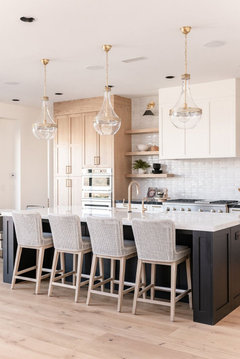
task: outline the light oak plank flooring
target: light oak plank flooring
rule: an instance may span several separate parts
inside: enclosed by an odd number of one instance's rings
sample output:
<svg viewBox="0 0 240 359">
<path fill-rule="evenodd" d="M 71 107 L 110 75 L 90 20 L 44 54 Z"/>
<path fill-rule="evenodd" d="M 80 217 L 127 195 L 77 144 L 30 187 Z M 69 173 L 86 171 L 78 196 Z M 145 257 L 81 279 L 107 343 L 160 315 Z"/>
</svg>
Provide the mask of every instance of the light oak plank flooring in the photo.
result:
<svg viewBox="0 0 240 359">
<path fill-rule="evenodd" d="M 132 294 L 126 295 L 123 304 L 123 313 L 117 313 L 117 303 L 115 299 L 93 295 L 91 304 L 88 308 L 85 304 L 87 293 L 86 288 L 81 288 L 79 303 L 75 303 L 73 291 L 62 288 L 54 288 L 53 297 L 47 297 L 48 281 L 43 281 L 40 295 L 34 295 L 34 285 L 30 283 L 18 283 L 15 290 L 10 291 L 10 285 L 1 283 L 0 288 L 0 359 L 54 359 L 136 359 L 160 358 L 169 359 L 240 359 L 240 309 L 236 310 L 214 327 L 199 324 L 192 322 L 192 313 L 187 304 L 183 303 L 177 303 L 175 322 L 171 323 L 169 319 L 169 308 L 150 305 L 143 303 L 138 304 L 136 317 L 131 314 L 132 304 Z"/>
</svg>

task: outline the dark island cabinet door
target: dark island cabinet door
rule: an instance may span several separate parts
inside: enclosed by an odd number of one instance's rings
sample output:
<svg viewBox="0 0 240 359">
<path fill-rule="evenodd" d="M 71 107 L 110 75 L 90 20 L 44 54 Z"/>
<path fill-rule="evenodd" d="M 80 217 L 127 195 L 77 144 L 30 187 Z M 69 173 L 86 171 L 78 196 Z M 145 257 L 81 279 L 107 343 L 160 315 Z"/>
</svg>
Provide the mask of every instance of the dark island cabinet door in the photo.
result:
<svg viewBox="0 0 240 359">
<path fill-rule="evenodd" d="M 240 303 L 240 226 L 238 226 L 231 228 L 230 254 L 230 296 L 232 309 L 235 309 Z"/>
</svg>

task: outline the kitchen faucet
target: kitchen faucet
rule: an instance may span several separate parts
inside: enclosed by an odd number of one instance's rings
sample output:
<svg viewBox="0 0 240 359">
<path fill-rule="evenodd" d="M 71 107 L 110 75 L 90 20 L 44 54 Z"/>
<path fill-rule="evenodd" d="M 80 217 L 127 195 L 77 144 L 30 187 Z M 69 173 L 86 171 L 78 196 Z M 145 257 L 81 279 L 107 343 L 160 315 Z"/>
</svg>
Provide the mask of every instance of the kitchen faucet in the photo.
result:
<svg viewBox="0 0 240 359">
<path fill-rule="evenodd" d="M 139 192 L 140 187 L 138 182 L 134 180 L 130 182 L 128 186 L 128 213 L 131 213 L 132 212 L 131 208 L 132 194 L 132 186 L 135 185 L 136 187 L 137 195 Z"/>
</svg>

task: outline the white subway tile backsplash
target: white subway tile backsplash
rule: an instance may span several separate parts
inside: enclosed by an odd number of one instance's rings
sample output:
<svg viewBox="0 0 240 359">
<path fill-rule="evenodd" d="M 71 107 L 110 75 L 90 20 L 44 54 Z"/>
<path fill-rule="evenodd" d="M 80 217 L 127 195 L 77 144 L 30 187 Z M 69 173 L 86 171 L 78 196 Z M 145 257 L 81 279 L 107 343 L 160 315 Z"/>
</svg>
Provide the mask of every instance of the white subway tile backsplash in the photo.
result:
<svg viewBox="0 0 240 359">
<path fill-rule="evenodd" d="M 159 179 L 138 179 L 141 189 L 139 195 L 133 194 L 134 198 L 141 198 L 146 196 L 148 187 L 168 188 L 170 198 L 197 198 L 217 200 L 220 199 L 230 199 L 240 200 L 240 192 L 237 191 L 240 186 L 240 159 L 236 158 L 227 158 L 225 159 L 197 159 L 171 160 L 161 161 L 163 172 L 173 173 L 175 175 L 173 178 Z M 158 96 L 132 98 L 132 128 L 139 128 L 158 127 L 158 118 L 152 118 L 142 116 L 146 108 L 147 104 L 151 101 L 155 101 L 156 105 L 154 112 L 158 116 Z M 155 134 L 147 135 L 132 135 L 132 150 L 135 151 L 137 144 L 155 144 L 159 145 L 159 137 Z M 144 159 L 151 164 L 158 161 L 158 157 L 144 156 Z M 141 157 L 133 157 L 134 160 Z"/>
</svg>

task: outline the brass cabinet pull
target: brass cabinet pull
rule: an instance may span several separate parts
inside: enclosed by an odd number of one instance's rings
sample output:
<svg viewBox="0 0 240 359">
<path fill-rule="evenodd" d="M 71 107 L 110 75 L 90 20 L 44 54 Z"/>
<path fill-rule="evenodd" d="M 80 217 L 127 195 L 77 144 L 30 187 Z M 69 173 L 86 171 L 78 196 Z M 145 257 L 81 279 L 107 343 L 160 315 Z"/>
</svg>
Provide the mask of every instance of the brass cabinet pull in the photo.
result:
<svg viewBox="0 0 240 359">
<path fill-rule="evenodd" d="M 94 165 L 99 165 L 100 163 L 100 156 L 94 156 Z"/>
<path fill-rule="evenodd" d="M 68 165 L 66 165 L 66 174 L 71 174 L 72 172 L 72 166 Z"/>
<path fill-rule="evenodd" d="M 72 180 L 70 179 L 66 179 L 66 187 L 72 187 Z"/>
</svg>

